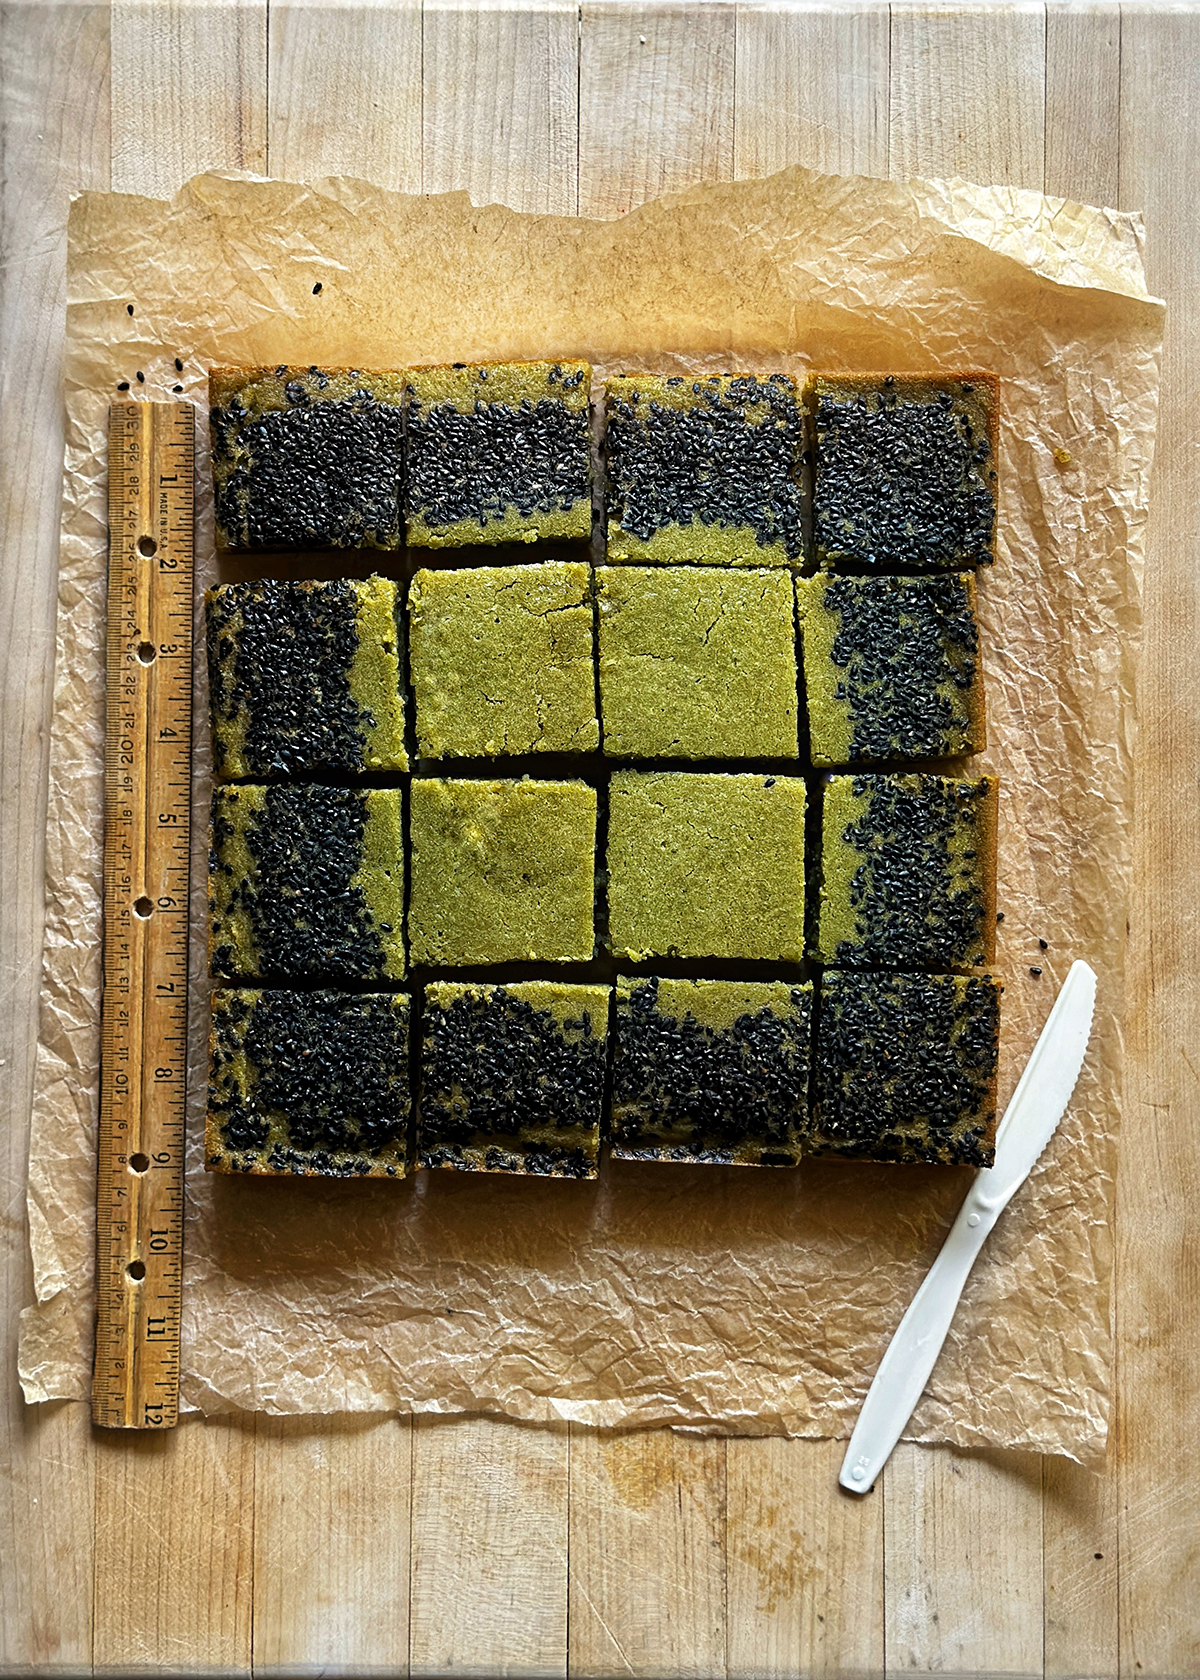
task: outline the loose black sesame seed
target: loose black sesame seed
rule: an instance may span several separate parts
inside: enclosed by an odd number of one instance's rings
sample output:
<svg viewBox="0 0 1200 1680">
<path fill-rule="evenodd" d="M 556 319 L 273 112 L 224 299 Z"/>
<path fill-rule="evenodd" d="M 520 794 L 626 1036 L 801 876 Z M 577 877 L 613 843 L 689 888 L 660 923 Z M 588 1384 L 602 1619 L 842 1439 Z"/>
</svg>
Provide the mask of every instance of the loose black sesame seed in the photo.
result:
<svg viewBox="0 0 1200 1680">
<path fill-rule="evenodd" d="M 323 289 L 322 282 L 317 281 L 312 288 L 312 295 L 320 295 Z"/>
<path fill-rule="evenodd" d="M 128 391 L 130 388 L 130 383 L 127 381 L 122 381 L 118 383 L 117 388 L 120 391 Z"/>
<path fill-rule="evenodd" d="M 1034 977 L 1039 977 L 1042 975 L 1042 971 L 1041 967 L 1035 966 L 1030 966 L 1029 973 Z"/>
<path fill-rule="evenodd" d="M 1046 952 L 1049 948 L 1048 943 L 1045 939 L 1039 938 L 1038 943 L 1041 950 Z"/>
<path fill-rule="evenodd" d="M 999 923 L 1005 919 L 1005 913 L 999 910 L 996 914 L 996 922 Z"/>
<path fill-rule="evenodd" d="M 184 386 L 177 384 L 172 387 L 173 393 L 178 394 L 183 392 Z"/>
<path fill-rule="evenodd" d="M 174 360 L 176 371 L 181 372 L 183 371 L 184 364 L 181 358 L 177 357 Z"/>
<path fill-rule="evenodd" d="M 136 372 L 136 378 L 138 383 L 145 383 L 145 374 L 141 371 Z"/>
<path fill-rule="evenodd" d="M 134 314 L 134 307 L 132 303 L 126 305 L 127 313 L 131 318 Z"/>
</svg>

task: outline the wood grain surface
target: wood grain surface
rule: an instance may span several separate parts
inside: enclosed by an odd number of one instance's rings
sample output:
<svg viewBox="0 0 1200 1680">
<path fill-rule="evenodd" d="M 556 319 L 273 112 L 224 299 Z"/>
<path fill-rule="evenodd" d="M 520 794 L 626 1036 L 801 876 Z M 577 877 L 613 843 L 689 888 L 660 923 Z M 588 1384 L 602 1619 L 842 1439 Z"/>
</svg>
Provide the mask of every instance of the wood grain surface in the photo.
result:
<svg viewBox="0 0 1200 1680">
<path fill-rule="evenodd" d="M 1176 4 L 867 4 L 484 0 L 115 0 L 0 7 L 3 146 L 0 451 L 0 1057 L 3 1289 L 0 1514 L 0 1666 L 11 1672 L 744 1676 L 929 1673 L 1161 1678 L 1200 1675 L 1200 1167 L 1200 797 L 1200 698 L 1193 668 L 1200 636 L 1200 8 Z M 1019 1455 L 899 1448 L 873 1495 L 854 1502 L 835 1490 L 839 1444 L 539 1430 L 486 1420 L 190 1419 L 168 1438 L 117 1440 L 91 1431 L 83 1405 L 24 1408 L 15 1379 L 16 1319 L 29 1294 L 22 1192 L 39 980 L 46 755 L 55 605 L 65 218 L 70 193 L 87 187 L 164 194 L 201 168 L 241 168 L 295 177 L 354 171 L 406 190 L 462 189 L 521 208 L 613 216 L 657 193 L 704 179 L 763 174 L 788 163 L 882 175 L 966 173 L 1146 212 L 1150 285 L 1170 303 L 1148 569 L 1127 1093 L 1118 1188 L 1116 1425 L 1104 1475 Z"/>
</svg>

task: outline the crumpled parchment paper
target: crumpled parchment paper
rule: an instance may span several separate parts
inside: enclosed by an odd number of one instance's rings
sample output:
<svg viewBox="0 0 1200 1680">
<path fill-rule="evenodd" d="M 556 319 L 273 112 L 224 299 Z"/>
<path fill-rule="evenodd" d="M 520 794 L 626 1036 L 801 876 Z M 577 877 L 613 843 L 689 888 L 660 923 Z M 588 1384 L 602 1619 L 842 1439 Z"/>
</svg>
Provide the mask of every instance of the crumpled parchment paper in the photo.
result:
<svg viewBox="0 0 1200 1680">
<path fill-rule="evenodd" d="M 1162 306 L 1144 293 L 1140 219 L 1012 189 L 832 178 L 793 168 L 769 179 L 696 188 L 603 224 L 473 207 L 464 195 L 410 198 L 346 178 L 303 186 L 216 174 L 195 178 L 170 203 L 100 193 L 76 200 L 70 221 L 66 469 L 47 871 L 48 929 L 28 1205 L 38 1302 L 23 1319 L 21 1377 L 30 1400 L 85 1395 L 89 1376 L 100 949 L 106 409 L 120 381 L 161 400 L 178 384 L 201 407 L 212 362 L 389 364 L 502 357 L 582 356 L 611 371 L 994 368 L 1004 380 L 998 561 L 980 580 L 991 739 L 986 762 L 1002 776 L 999 969 L 1006 978 L 1000 1098 L 1006 1100 L 1071 959 L 1086 956 L 1100 975 L 1098 1017 L 1084 1073 L 1063 1127 L 984 1252 L 909 1436 L 918 1440 L 1028 1447 L 1094 1461 L 1104 1450 L 1108 1410 L 1114 1137 L 1118 1116 L 1142 540 L 1155 423 Z M 939 1245 L 970 1178 L 955 1170 L 808 1162 L 798 1173 L 609 1163 L 596 1185 L 424 1172 L 405 1184 L 236 1181 L 200 1170 L 205 1067 L 204 836 L 209 779 L 203 670 L 197 670 L 192 1047 L 182 1404 L 206 1412 L 475 1411 L 603 1425 L 671 1424 L 752 1433 L 845 1435 L 886 1341 Z M 200 585 L 217 576 L 203 440 L 197 547 Z M 284 559 L 262 568 L 300 577 L 318 566 Z"/>
</svg>

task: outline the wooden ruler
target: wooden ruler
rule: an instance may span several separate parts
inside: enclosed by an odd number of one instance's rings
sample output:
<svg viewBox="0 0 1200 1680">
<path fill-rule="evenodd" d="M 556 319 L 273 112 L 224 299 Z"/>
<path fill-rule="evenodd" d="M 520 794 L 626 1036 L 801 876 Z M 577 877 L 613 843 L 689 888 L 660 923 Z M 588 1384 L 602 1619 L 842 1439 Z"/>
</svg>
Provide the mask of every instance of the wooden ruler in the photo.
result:
<svg viewBox="0 0 1200 1680">
<path fill-rule="evenodd" d="M 104 875 L 104 976 L 97 1198 L 97 1317 L 92 1405 L 94 1422 L 115 1428 L 167 1428 L 177 1421 L 181 1303 L 187 1014 L 194 513 L 194 410 L 183 403 L 124 402 L 111 405 L 109 423 L 109 539 Z"/>
</svg>

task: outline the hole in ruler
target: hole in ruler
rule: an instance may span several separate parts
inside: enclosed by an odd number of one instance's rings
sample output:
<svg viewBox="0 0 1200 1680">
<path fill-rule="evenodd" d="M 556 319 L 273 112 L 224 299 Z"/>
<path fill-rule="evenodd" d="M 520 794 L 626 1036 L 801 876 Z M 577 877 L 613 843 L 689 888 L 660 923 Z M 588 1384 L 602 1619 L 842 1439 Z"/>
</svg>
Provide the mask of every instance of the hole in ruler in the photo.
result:
<svg viewBox="0 0 1200 1680">
<path fill-rule="evenodd" d="M 138 554 L 147 558 L 152 557 L 157 551 L 157 543 L 155 539 L 147 534 L 138 538 L 136 545 Z"/>
<path fill-rule="evenodd" d="M 136 1152 L 129 1157 L 128 1163 L 130 1170 L 138 1174 L 143 1174 L 149 1170 L 150 1160 L 147 1154 L 140 1152 Z"/>
<path fill-rule="evenodd" d="M 149 918 L 155 908 L 152 902 L 146 895 L 134 900 L 133 908 L 136 915 L 143 919 Z"/>
<path fill-rule="evenodd" d="M 140 662 L 148 665 L 156 659 L 156 650 L 153 642 L 143 641 L 138 644 L 137 651 L 137 656 Z"/>
<path fill-rule="evenodd" d="M 146 1273 L 146 1268 L 144 1263 L 140 1260 L 133 1260 L 128 1265 L 126 1269 L 128 1277 L 135 1282 L 139 1282 L 145 1279 Z"/>
</svg>

